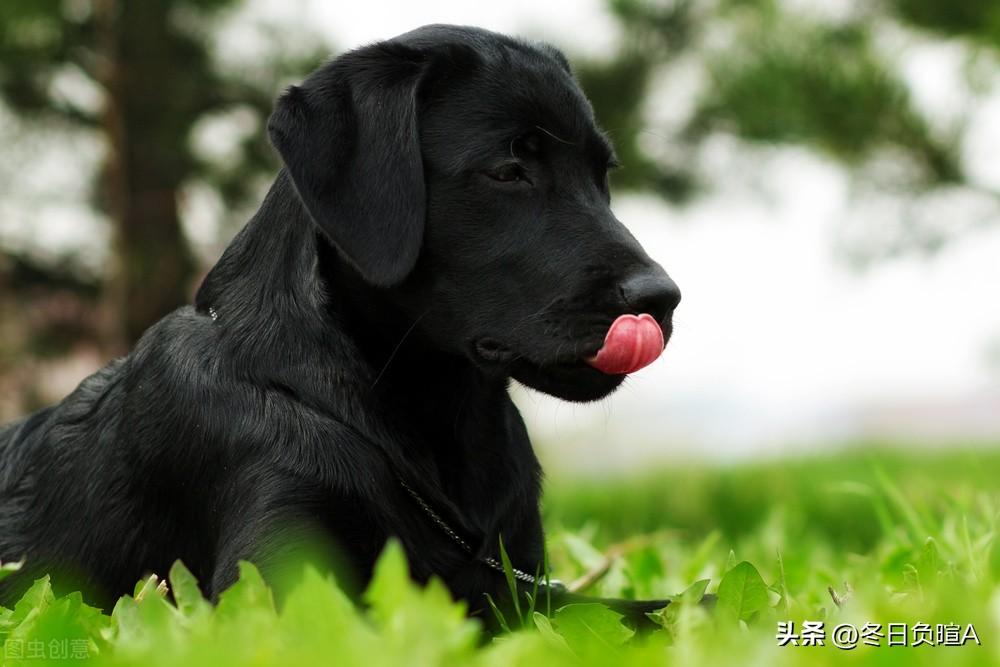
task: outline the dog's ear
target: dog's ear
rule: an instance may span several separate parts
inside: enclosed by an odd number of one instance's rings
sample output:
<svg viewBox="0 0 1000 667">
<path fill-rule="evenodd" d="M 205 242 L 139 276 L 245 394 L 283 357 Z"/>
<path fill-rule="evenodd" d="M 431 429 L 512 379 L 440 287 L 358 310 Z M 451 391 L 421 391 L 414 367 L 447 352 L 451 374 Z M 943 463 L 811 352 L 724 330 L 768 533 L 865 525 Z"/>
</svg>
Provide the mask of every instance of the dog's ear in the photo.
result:
<svg viewBox="0 0 1000 667">
<path fill-rule="evenodd" d="M 314 73 L 300 87 L 292 86 L 279 100 L 268 122 L 268 132 L 313 220 L 366 281 L 381 288 L 396 285 L 410 274 L 419 256 L 425 224 L 425 185 L 417 119 L 417 93 L 428 67 L 427 56 L 414 48 L 384 42 L 344 54 Z"/>
</svg>

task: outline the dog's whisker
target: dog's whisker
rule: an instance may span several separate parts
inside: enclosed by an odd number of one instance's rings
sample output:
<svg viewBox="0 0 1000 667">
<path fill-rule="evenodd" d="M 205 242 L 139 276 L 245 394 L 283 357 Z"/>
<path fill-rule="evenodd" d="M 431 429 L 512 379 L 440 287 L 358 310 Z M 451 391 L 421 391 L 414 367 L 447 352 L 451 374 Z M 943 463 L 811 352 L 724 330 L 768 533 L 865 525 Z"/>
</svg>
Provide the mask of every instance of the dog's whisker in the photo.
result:
<svg viewBox="0 0 1000 667">
<path fill-rule="evenodd" d="M 561 138 L 556 135 L 550 131 L 538 125 L 535 125 L 536 128 L 554 139 L 562 143 L 574 146 L 578 144 Z"/>
<path fill-rule="evenodd" d="M 520 319 L 511 329 L 511 333 L 515 333 L 522 327 L 535 321 L 539 318 L 546 316 L 548 309 L 562 298 L 561 296 L 556 296 L 551 300 L 536 311 Z"/>
<path fill-rule="evenodd" d="M 428 307 L 411 325 L 406 331 L 389 356 L 386 362 L 369 389 L 374 389 L 385 373 L 391 363 L 407 338 L 415 329 L 417 325 L 430 311 L 432 307 Z"/>
</svg>

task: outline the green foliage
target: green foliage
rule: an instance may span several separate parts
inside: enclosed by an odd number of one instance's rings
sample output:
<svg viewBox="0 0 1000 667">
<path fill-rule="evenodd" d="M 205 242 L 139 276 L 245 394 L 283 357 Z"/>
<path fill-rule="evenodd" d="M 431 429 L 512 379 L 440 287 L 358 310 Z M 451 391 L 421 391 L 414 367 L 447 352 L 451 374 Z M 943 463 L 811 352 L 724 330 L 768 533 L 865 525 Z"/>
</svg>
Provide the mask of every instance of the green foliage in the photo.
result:
<svg viewBox="0 0 1000 667">
<path fill-rule="evenodd" d="M 412 583 L 400 544 L 388 544 L 360 608 L 328 577 L 307 566 L 278 605 L 254 565 L 241 563 L 239 580 L 214 607 L 202 598 L 193 576 L 178 562 L 169 572 L 169 592 L 154 576 L 139 583 L 135 595 L 121 598 L 109 616 L 85 604 L 77 593 L 57 598 L 47 577 L 38 580 L 12 609 L 0 609 L 0 632 L 9 665 L 48 664 L 37 655 L 57 657 L 64 647 L 75 653 L 61 662 L 104 665 L 278 665 L 343 664 L 406 665 L 735 664 L 801 665 L 850 663 L 877 665 L 997 664 L 1000 655 L 990 641 L 1000 627 L 993 607 L 1000 598 L 1000 546 L 996 541 L 1000 504 L 995 480 L 1000 472 L 1000 455 L 966 453 L 949 456 L 845 455 L 836 458 L 778 462 L 720 470 L 681 468 L 649 476 L 649 482 L 612 482 L 603 490 L 582 484 L 554 482 L 553 502 L 607 503 L 596 514 L 606 525 L 600 530 L 580 524 L 560 531 L 566 516 L 549 516 L 555 571 L 568 579 L 592 569 L 620 529 L 614 521 L 639 507 L 616 497 L 626 485 L 646 500 L 645 511 L 660 526 L 673 524 L 672 503 L 691 492 L 676 481 L 687 477 L 729 488 L 734 504 L 751 488 L 766 502 L 728 507 L 749 523 L 742 531 L 714 531 L 711 524 L 725 512 L 708 501 L 719 489 L 694 497 L 704 524 L 641 542 L 633 551 L 623 550 L 593 591 L 598 595 L 670 598 L 670 605 L 649 616 L 660 629 L 638 634 L 618 614 L 598 604 L 570 604 L 546 616 L 524 605 L 510 632 L 484 642 L 478 625 L 435 579 L 423 588 Z M 903 648 L 865 647 L 846 652 L 827 643 L 823 647 L 776 646 L 777 622 L 825 621 L 828 632 L 839 623 L 973 623 L 984 646 Z M 800 532 L 792 507 L 827 507 L 823 517 L 841 514 L 848 523 L 859 510 L 849 499 L 858 496 L 879 509 L 871 516 L 859 515 L 861 528 L 873 521 L 874 538 L 854 543 L 817 521 L 815 530 Z M 714 609 L 700 602 L 706 592 L 717 595 Z M 0 573 L 17 568 L 4 563 Z"/>
<path fill-rule="evenodd" d="M 962 182 L 964 177 L 958 157 L 958 137 L 934 135 L 925 117 L 911 102 L 909 90 L 898 72 L 898 63 L 888 54 L 876 48 L 877 8 L 870 7 L 844 20 L 833 20 L 787 9 L 773 0 L 730 0 L 709 11 L 693 2 L 650 2 L 634 0 L 611 0 L 610 5 L 628 34 L 619 55 L 611 61 L 581 70 L 581 77 L 602 121 L 618 132 L 623 153 L 636 158 L 637 174 L 622 174 L 616 182 L 628 186 L 651 187 L 656 165 L 643 155 L 645 117 L 639 104 L 650 89 L 650 79 L 660 73 L 670 80 L 671 66 L 684 55 L 707 71 L 708 81 L 684 126 L 671 130 L 690 145 L 698 145 L 713 133 L 729 132 L 749 142 L 801 144 L 825 153 L 851 167 L 858 167 L 890 148 L 916 164 L 919 174 L 911 186 L 925 188 Z M 943 3 L 899 1 L 893 8 L 906 17 L 933 17 L 926 5 L 934 5 L 936 13 L 961 14 Z M 686 192 L 663 190 L 661 194 L 682 195 Z M 664 166 L 664 177 L 673 167 Z"/>
<path fill-rule="evenodd" d="M 657 75 L 688 52 L 697 49 L 696 37 L 700 18 L 692 0 L 663 3 L 635 2 L 631 0 L 610 0 L 609 7 L 622 24 L 625 33 L 617 54 L 611 59 L 574 60 L 574 70 L 593 105 L 596 117 L 615 144 L 617 156 L 622 168 L 611 172 L 611 184 L 617 191 L 650 191 L 670 201 L 685 202 L 698 193 L 698 184 L 687 154 L 675 145 L 652 150 L 652 145 L 672 142 L 671 131 L 647 124 L 649 100 L 656 90 L 653 84 Z"/>
<path fill-rule="evenodd" d="M 743 561 L 727 572 L 723 577 L 719 585 L 717 609 L 720 617 L 735 622 L 740 621 L 749 622 L 753 620 L 757 614 L 768 608 L 768 588 L 754 566 L 747 561 Z"/>
<path fill-rule="evenodd" d="M 609 609 L 604 605 L 592 603 L 569 604 L 557 610 L 554 621 L 554 626 L 570 646 L 586 652 L 592 652 L 596 649 L 611 648 L 622 645 L 634 635 L 634 631 L 623 625 L 621 621 L 622 615 Z"/>
<path fill-rule="evenodd" d="M 983 45 L 995 49 L 1000 48 L 1000 4 L 989 0 L 950 0 L 946 2 L 939 0 L 892 0 L 890 4 L 894 12 L 905 22 L 948 37 L 970 38 Z"/>
<path fill-rule="evenodd" d="M 108 618 L 99 610 L 83 603 L 80 593 L 76 592 L 60 598 L 55 597 L 48 576 L 35 581 L 12 610 L 0 608 L 0 638 L 6 659 L 3 664 L 19 664 L 17 647 L 46 645 L 54 639 L 67 648 L 74 646 L 79 654 L 94 654 L 104 645 L 103 634 L 108 626 Z"/>
<path fill-rule="evenodd" d="M 574 68 L 583 88 L 587 91 L 603 128 L 615 145 L 617 158 L 621 166 L 610 173 L 611 186 L 620 191 L 648 190 L 672 201 L 685 201 L 695 194 L 695 183 L 689 171 L 682 165 L 662 159 L 657 160 L 642 149 L 645 129 L 644 121 L 644 102 L 649 94 L 649 82 L 655 63 L 648 52 L 630 51 L 617 59 L 609 61 L 579 61 Z"/>
<path fill-rule="evenodd" d="M 624 168 L 611 176 L 617 190 L 645 190 L 681 204 L 720 181 L 718 153 L 706 151 L 720 135 L 738 139 L 741 150 L 792 146 L 805 148 L 843 166 L 852 175 L 856 199 L 900 203 L 898 219 L 877 220 L 886 233 L 878 239 L 867 238 L 859 248 L 845 248 L 848 258 L 867 259 L 908 251 L 932 252 L 968 227 L 923 216 L 928 204 L 954 195 L 993 211 L 1000 203 L 1000 192 L 966 170 L 968 121 L 996 84 L 996 59 L 1000 54 L 1000 4 L 978 0 L 891 0 L 887 2 L 837 3 L 838 10 L 823 12 L 823 3 L 781 2 L 777 0 L 721 0 L 711 3 L 688 0 L 607 0 L 624 36 L 610 59 L 580 61 L 575 68 L 601 122 L 614 140 Z M 941 118 L 917 104 L 904 68 L 911 48 L 945 38 L 961 50 L 967 63 L 955 73 L 957 85 L 966 84 L 970 93 L 952 118 Z"/>
<path fill-rule="evenodd" d="M 162 316 L 190 300 L 191 282 L 198 274 L 198 264 L 181 224 L 182 205 L 191 191 L 217 205 L 222 223 L 243 224 L 279 165 L 264 128 L 274 99 L 283 86 L 304 75 L 330 54 L 329 50 L 308 26 L 282 32 L 260 29 L 249 40 L 255 45 L 252 62 L 227 63 L 231 49 L 217 47 L 218 34 L 242 4 L 241 0 L 11 0 L 0 3 L 0 105 L 5 113 L 17 114 L 25 131 L 3 137 L 7 143 L 33 142 L 55 145 L 54 134 L 102 139 L 106 151 L 94 173 L 82 177 L 91 187 L 89 204 L 112 223 L 115 261 L 103 264 L 99 283 L 107 306 L 100 317 L 114 317 L 99 329 L 118 337 L 123 348 L 133 343 Z M 28 331 L 23 344 L 29 354 L 46 352 L 37 331 Z M 48 257 L 46 264 L 61 264 L 65 258 Z M 11 192 L 23 189 L 14 183 Z"/>
<path fill-rule="evenodd" d="M 963 176 L 953 137 L 936 137 L 910 99 L 909 91 L 884 54 L 876 52 L 872 31 L 866 22 L 828 25 L 783 15 L 776 19 L 741 20 L 733 44 L 711 54 L 709 64 L 711 82 L 687 131 L 701 133 L 723 129 L 750 141 L 768 143 L 795 143 L 811 147 L 855 168 L 890 150 L 904 157 L 915 169 L 913 187 L 931 187 L 962 182 Z"/>
<path fill-rule="evenodd" d="M 329 55 L 329 47 L 309 28 L 299 27 L 293 36 L 263 29 L 256 35 L 259 54 L 252 62 L 226 63 L 213 47 L 214 32 L 222 28 L 232 12 L 243 3 L 239 0 L 159 0 L 128 8 L 121 0 L 99 3 L 54 0 L 6 0 L 0 4 L 0 95 L 9 109 L 25 116 L 44 130 L 46 122 L 61 121 L 72 127 L 101 129 L 103 111 L 66 95 L 54 84 L 61 78 L 71 78 L 99 94 L 105 107 L 113 97 L 126 119 L 139 114 L 138 136 L 128 136 L 144 160 L 142 167 L 155 172 L 166 183 L 197 181 L 216 190 L 229 207 L 238 207 L 259 196 L 259 177 L 272 174 L 279 165 L 261 128 L 281 87 L 293 78 L 301 77 Z M 233 151 L 221 159 L 210 159 L 191 151 L 191 134 L 199 122 L 233 113 L 243 113 L 242 124 L 250 127 Z M 107 59 L 120 54 L 127 58 L 113 80 Z M 105 207 L 107 193 L 99 192 L 94 200 Z"/>
</svg>

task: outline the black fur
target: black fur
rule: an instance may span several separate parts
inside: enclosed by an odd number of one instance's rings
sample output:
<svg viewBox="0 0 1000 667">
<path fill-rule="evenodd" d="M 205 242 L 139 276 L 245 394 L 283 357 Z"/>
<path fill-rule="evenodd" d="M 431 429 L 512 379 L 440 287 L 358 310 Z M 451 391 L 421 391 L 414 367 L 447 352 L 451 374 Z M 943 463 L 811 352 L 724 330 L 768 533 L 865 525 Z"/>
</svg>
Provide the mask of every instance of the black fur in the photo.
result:
<svg viewBox="0 0 1000 667">
<path fill-rule="evenodd" d="M 360 588 L 389 536 L 401 540 L 418 581 L 435 574 L 479 611 L 486 592 L 502 600 L 505 579 L 476 558 L 495 555 L 501 534 L 515 566 L 534 573 L 542 561 L 543 539 L 539 510 L 540 469 L 521 418 L 507 394 L 509 378 L 569 400 L 593 400 L 609 394 L 623 378 L 602 374 L 581 361 L 599 348 L 610 323 L 623 312 L 653 312 L 667 336 L 679 293 L 609 210 L 606 170 L 614 156 L 564 58 L 554 49 L 471 28 L 429 26 L 394 39 L 352 51 L 327 64 L 281 98 L 267 128 L 285 164 L 264 202 L 204 281 L 193 307 L 180 308 L 151 328 L 127 357 L 113 361 L 60 403 L 0 429 L 0 560 L 26 559 L 28 572 L 5 582 L 0 601 L 10 603 L 34 573 L 54 570 L 106 607 L 147 572 L 166 573 L 174 559 L 182 559 L 212 598 L 236 579 L 238 559 L 252 559 L 267 570 L 305 534 L 324 536 Z M 475 549 L 475 558 L 462 551 L 402 488 L 401 479 L 413 487 Z M 665 602 L 614 604 L 636 616 Z M 637 279 L 654 288 L 636 296 L 621 286 Z"/>
</svg>

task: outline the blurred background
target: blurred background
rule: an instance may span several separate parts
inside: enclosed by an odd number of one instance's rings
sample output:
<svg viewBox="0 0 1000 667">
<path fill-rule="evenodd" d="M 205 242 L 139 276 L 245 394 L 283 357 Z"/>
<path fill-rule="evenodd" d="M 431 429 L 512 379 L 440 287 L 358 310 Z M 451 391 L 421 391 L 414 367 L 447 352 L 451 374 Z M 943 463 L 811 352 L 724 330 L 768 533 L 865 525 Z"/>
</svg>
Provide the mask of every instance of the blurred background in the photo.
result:
<svg viewBox="0 0 1000 667">
<path fill-rule="evenodd" d="M 308 0 L 5 0 L 0 5 L 0 422 L 58 400 L 113 356 L 123 354 L 151 323 L 191 298 L 198 282 L 260 200 L 279 166 L 263 130 L 273 100 L 281 90 L 339 51 L 434 22 L 471 24 L 551 42 L 567 53 L 625 167 L 613 175 L 614 210 L 683 288 L 674 337 L 664 357 L 601 403 L 571 406 L 519 388 L 516 396 L 546 462 L 571 470 L 610 471 L 676 458 L 736 459 L 868 445 L 963 449 L 1000 443 L 1000 2 L 992 0 L 565 0 L 472 3 L 462 0 L 351 3 Z"/>
</svg>

